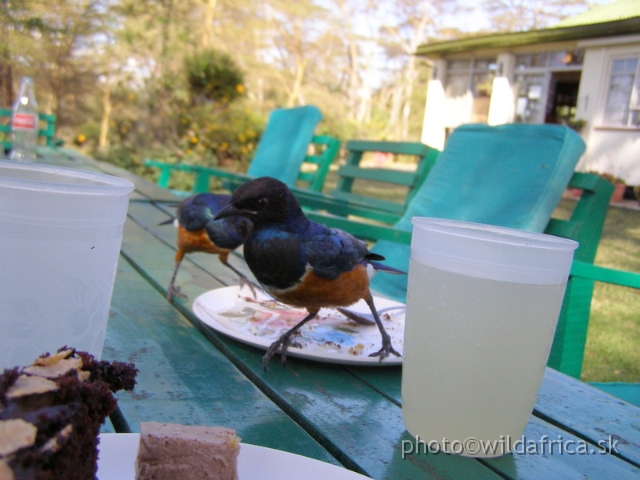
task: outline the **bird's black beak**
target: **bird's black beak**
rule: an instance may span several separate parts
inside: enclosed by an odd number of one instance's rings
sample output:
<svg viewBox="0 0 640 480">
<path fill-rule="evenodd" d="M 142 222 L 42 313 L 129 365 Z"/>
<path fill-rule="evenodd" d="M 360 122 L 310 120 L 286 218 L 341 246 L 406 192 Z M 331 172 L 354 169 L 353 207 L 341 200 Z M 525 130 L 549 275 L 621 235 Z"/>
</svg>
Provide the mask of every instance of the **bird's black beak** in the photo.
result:
<svg viewBox="0 0 640 480">
<path fill-rule="evenodd" d="M 251 218 L 253 216 L 257 215 L 257 212 L 249 210 L 243 209 L 238 209 L 234 204 L 230 203 L 218 212 L 214 219 L 214 220 L 218 220 L 224 218 L 232 216 L 242 216 Z"/>
</svg>

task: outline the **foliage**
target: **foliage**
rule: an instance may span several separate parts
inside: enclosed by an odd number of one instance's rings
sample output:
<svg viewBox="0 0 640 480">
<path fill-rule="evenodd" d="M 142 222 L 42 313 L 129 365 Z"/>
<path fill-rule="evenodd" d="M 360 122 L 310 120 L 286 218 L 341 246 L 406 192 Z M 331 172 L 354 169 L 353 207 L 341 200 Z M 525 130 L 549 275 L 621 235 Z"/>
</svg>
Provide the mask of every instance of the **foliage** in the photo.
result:
<svg viewBox="0 0 640 480">
<path fill-rule="evenodd" d="M 230 56 L 222 52 L 213 49 L 185 58 L 185 68 L 187 80 L 190 88 L 190 92 L 196 103 L 200 103 L 204 100 L 226 104 L 231 103 L 244 93 L 244 77 L 242 72 Z"/>
<path fill-rule="evenodd" d="M 606 180 L 614 184 L 623 184 L 625 183 L 624 179 L 618 177 L 613 174 L 609 173 L 604 173 L 595 171 L 591 171 L 587 173 L 594 173 L 600 176 Z"/>
<path fill-rule="evenodd" d="M 122 134 L 122 142 L 107 150 L 97 149 L 94 142 L 94 149 L 90 153 L 98 159 L 112 163 L 155 181 L 157 174 L 156 169 L 148 169 L 143 166 L 144 159 L 149 158 L 169 163 L 183 163 L 213 167 L 220 166 L 232 171 L 246 171 L 262 132 L 266 121 L 263 116 L 252 111 L 245 102 L 237 102 L 222 110 L 211 104 L 201 105 L 184 109 L 177 120 L 177 134 L 176 141 L 169 150 L 164 144 L 149 148 L 150 142 L 130 143 L 125 139 L 128 129 Z M 172 176 L 171 188 L 186 190 L 191 187 L 192 177 L 178 174 Z M 117 130 L 123 129 L 123 124 Z"/>
<path fill-rule="evenodd" d="M 180 121 L 179 136 L 180 140 L 179 144 L 181 153 L 180 161 L 208 166 L 221 165 L 237 170 L 245 170 L 251 158 L 264 127 L 264 121 L 262 117 L 255 114 L 248 108 L 239 104 L 234 104 L 228 108 L 220 110 L 208 105 L 197 106 L 185 112 Z"/>
<path fill-rule="evenodd" d="M 491 19 L 491 31 L 503 32 L 523 31 L 548 27 L 566 17 L 580 13 L 586 10 L 589 4 L 588 0 L 483 0 L 482 4 Z"/>
<path fill-rule="evenodd" d="M 280 0 L 191 0 L 169 1 L 147 0 L 46 0 L 0 0 L 0 94 L 21 75 L 34 75 L 39 106 L 44 111 L 57 114 L 57 134 L 71 146 L 79 134 L 84 136 L 83 148 L 136 166 L 145 151 L 182 161 L 217 162 L 239 170 L 245 166 L 255 141 L 240 142 L 249 125 L 258 133 L 260 120 L 276 107 L 312 104 L 320 106 L 324 117 L 317 132 L 339 137 L 418 141 L 421 135 L 428 70 L 413 54 L 418 44 L 434 39 L 452 39 L 469 33 L 460 31 L 457 15 L 468 7 L 454 0 L 302 0 L 295 2 Z M 495 0 L 484 9 L 496 18 L 513 4 L 520 11 L 568 12 L 583 0 L 570 0 L 565 8 L 559 0 Z M 238 97 L 245 97 L 252 113 L 239 119 Z M 225 99 L 233 108 L 225 112 Z M 206 127 L 214 119 L 218 128 Z M 225 128 L 237 124 L 238 132 Z M 515 22 L 505 28 L 519 29 Z"/>
</svg>

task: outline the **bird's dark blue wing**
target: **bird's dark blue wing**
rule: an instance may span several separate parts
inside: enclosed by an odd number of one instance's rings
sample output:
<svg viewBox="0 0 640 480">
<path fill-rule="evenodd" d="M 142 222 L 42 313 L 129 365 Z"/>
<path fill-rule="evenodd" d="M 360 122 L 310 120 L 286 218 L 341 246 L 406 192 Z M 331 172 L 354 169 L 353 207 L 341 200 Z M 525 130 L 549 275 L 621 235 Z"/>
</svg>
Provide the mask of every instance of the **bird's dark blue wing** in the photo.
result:
<svg viewBox="0 0 640 480">
<path fill-rule="evenodd" d="M 366 258 L 369 253 L 366 243 L 339 229 L 331 229 L 314 222 L 310 222 L 309 234 L 305 240 L 305 251 L 308 263 L 316 274 L 326 279 L 335 279 L 341 274 L 352 270 L 358 263 L 368 262 Z"/>
</svg>

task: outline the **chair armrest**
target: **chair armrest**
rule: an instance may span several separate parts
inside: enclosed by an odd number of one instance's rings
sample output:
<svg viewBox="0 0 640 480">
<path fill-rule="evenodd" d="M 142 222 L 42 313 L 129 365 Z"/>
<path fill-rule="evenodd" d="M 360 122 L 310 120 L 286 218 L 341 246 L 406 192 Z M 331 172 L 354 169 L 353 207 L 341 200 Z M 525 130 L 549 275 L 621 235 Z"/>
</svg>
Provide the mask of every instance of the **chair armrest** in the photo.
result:
<svg viewBox="0 0 640 480">
<path fill-rule="evenodd" d="M 571 276 L 627 287 L 640 289 L 640 273 L 613 269 L 592 264 L 576 260 L 572 263 Z"/>
<path fill-rule="evenodd" d="M 170 177 L 173 171 L 180 171 L 193 173 L 195 177 L 192 193 L 201 193 L 209 191 L 209 178 L 213 176 L 229 182 L 228 187 L 232 190 L 242 183 L 252 178 L 245 174 L 230 172 L 220 169 L 209 167 L 179 163 L 172 164 L 148 159 L 144 159 L 143 164 L 145 166 L 159 168 L 161 173 L 157 183 L 161 188 L 168 188 Z"/>
<path fill-rule="evenodd" d="M 355 197 L 344 199 L 334 195 L 292 187 L 290 188 L 303 208 L 314 210 L 318 216 L 322 216 L 321 211 L 328 212 L 328 216 L 337 215 L 345 217 L 352 215 L 375 220 L 390 224 L 396 223 L 400 219 L 400 214 L 381 209 L 375 208 L 368 199 L 364 198 L 361 202 Z"/>
</svg>

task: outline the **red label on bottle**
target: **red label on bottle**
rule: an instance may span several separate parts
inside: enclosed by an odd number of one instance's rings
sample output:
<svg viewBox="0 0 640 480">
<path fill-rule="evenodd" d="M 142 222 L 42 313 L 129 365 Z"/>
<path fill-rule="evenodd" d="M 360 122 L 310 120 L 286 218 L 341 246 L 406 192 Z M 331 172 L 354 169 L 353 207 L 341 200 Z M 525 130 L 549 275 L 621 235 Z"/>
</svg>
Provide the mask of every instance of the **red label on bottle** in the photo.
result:
<svg viewBox="0 0 640 480">
<path fill-rule="evenodd" d="M 35 115 L 23 113 L 15 113 L 12 120 L 12 125 L 14 129 L 27 129 L 32 130 L 37 128 L 37 119 Z"/>
</svg>

